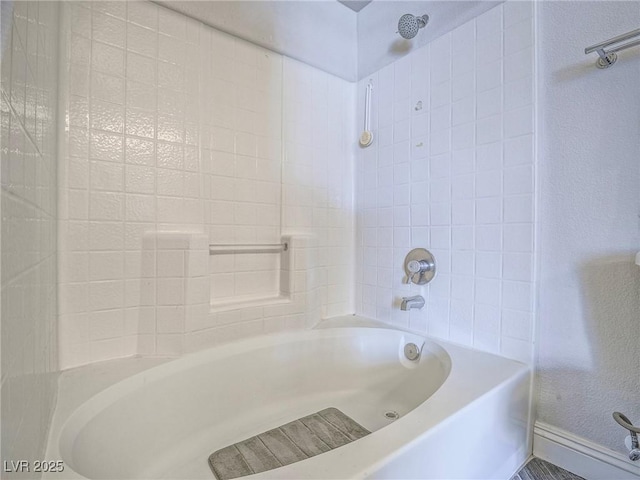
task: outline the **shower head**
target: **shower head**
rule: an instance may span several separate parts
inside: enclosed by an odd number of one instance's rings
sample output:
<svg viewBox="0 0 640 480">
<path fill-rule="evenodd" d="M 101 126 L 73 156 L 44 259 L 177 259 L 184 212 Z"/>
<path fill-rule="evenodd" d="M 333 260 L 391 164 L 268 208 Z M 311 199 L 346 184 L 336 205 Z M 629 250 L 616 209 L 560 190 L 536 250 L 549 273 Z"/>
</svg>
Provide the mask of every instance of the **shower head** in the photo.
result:
<svg viewBox="0 0 640 480">
<path fill-rule="evenodd" d="M 420 29 L 426 26 L 429 20 L 429 16 L 425 14 L 426 15 L 421 16 L 417 16 L 410 14 L 405 14 L 399 19 L 398 26 L 398 32 L 403 38 L 407 39 L 411 39 L 415 37 Z"/>
</svg>

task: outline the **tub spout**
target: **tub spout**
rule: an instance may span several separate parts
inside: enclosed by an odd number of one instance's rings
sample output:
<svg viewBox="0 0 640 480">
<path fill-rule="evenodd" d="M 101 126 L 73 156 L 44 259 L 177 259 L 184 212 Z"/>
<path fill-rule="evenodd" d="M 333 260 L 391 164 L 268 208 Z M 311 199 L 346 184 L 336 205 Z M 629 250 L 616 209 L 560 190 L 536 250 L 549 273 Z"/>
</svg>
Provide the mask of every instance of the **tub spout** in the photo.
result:
<svg viewBox="0 0 640 480">
<path fill-rule="evenodd" d="M 425 304 L 424 298 L 420 295 L 409 297 L 403 297 L 401 304 L 401 310 L 406 311 L 414 308 L 419 309 L 423 308 Z"/>
</svg>

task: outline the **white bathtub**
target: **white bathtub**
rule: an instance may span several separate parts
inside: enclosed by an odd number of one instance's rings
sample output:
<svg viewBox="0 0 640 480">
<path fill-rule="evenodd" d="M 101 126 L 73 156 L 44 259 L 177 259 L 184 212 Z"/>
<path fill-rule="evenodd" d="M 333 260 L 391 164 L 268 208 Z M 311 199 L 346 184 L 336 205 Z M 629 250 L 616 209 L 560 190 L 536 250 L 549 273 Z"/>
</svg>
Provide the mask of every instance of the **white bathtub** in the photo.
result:
<svg viewBox="0 0 640 480">
<path fill-rule="evenodd" d="M 327 407 L 336 407 L 374 433 L 357 441 L 304 461 L 248 477 L 288 479 L 369 478 L 465 478 L 508 479 L 528 457 L 529 370 L 524 365 L 492 355 L 433 341 L 399 330 L 375 328 L 332 328 L 255 338 L 200 352 L 148 369 L 111 386 L 77 408 L 65 420 L 57 418 L 52 430 L 47 459 L 63 459 L 66 470 L 56 478 L 135 479 L 163 478 L 214 479 L 207 462 L 209 453 Z M 405 359 L 403 348 L 408 341 L 425 346 L 418 362 Z M 394 421 L 385 418 L 385 411 L 399 412 L 400 418 Z"/>
</svg>

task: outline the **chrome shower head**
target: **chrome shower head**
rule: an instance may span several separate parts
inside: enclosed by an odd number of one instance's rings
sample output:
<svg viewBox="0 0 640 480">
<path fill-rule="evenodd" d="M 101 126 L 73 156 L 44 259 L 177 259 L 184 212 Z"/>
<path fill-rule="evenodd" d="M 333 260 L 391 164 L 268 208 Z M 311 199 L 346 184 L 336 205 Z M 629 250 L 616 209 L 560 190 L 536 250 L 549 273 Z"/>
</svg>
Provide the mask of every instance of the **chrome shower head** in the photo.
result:
<svg viewBox="0 0 640 480">
<path fill-rule="evenodd" d="M 420 28 L 424 28 L 427 24 L 429 20 L 429 16 L 425 14 L 426 15 L 421 16 L 417 16 L 410 14 L 405 14 L 399 19 L 398 26 L 398 32 L 402 37 L 406 39 L 410 39 L 414 38 L 417 34 Z"/>
</svg>

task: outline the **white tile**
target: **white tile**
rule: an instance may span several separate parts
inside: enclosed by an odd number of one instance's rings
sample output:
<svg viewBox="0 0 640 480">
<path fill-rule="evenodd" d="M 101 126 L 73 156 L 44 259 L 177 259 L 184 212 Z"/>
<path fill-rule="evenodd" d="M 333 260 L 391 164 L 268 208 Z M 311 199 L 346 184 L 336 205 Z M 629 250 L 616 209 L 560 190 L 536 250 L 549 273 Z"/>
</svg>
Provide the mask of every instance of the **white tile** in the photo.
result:
<svg viewBox="0 0 640 480">
<path fill-rule="evenodd" d="M 476 53 L 474 47 L 474 43 L 472 40 L 465 48 L 461 47 L 459 51 L 454 53 L 452 61 L 452 75 L 454 79 L 473 71 L 474 67 Z M 472 23 L 468 24 L 472 26 Z"/>
<path fill-rule="evenodd" d="M 499 197 L 490 197 L 486 198 L 478 198 L 476 201 L 476 223 L 480 225 L 489 224 L 499 224 L 502 220 L 502 199 Z"/>
<path fill-rule="evenodd" d="M 440 132 L 447 129 L 451 128 L 451 108 L 448 104 L 434 109 L 430 113 L 430 117 L 431 133 Z"/>
<path fill-rule="evenodd" d="M 476 153 L 476 167 L 478 171 L 482 171 L 502 168 L 503 158 L 503 146 L 502 142 L 494 142 L 492 143 L 478 146 Z"/>
<path fill-rule="evenodd" d="M 531 106 L 526 106 L 514 110 L 508 111 L 504 113 L 504 132 L 505 138 L 510 138 L 533 133 L 533 110 Z"/>
<path fill-rule="evenodd" d="M 516 196 L 505 197 L 504 212 L 504 223 L 516 223 L 533 222 L 533 199 L 532 195 L 514 195 Z"/>
<path fill-rule="evenodd" d="M 516 53 L 505 56 L 504 61 L 504 78 L 505 84 L 519 79 L 533 77 L 533 49 L 530 47 L 522 50 Z"/>
<path fill-rule="evenodd" d="M 502 255 L 498 252 L 477 251 L 475 255 L 475 270 L 478 277 L 498 279 L 502 277 Z"/>
<path fill-rule="evenodd" d="M 429 133 L 429 115 L 425 112 L 418 115 L 412 116 L 411 121 L 411 135 L 415 138 L 424 136 Z"/>
<path fill-rule="evenodd" d="M 455 226 L 451 228 L 452 240 L 451 244 L 453 249 L 458 250 L 473 250 L 474 246 L 474 232 L 472 226 Z"/>
<path fill-rule="evenodd" d="M 100 13 L 94 10 L 92 18 L 92 33 L 93 39 L 102 42 L 123 48 L 124 46 L 126 35 L 126 24 L 123 20 Z"/>
<path fill-rule="evenodd" d="M 172 36 L 179 39 L 186 39 L 186 23 L 187 17 L 165 8 L 158 8 L 158 28 L 161 33 Z"/>
<path fill-rule="evenodd" d="M 498 279 L 480 278 L 476 278 L 475 283 L 475 299 L 476 303 L 499 307 L 501 299 L 501 283 Z M 498 320 L 499 318 L 499 312 L 498 314 Z"/>
<path fill-rule="evenodd" d="M 531 281 L 533 273 L 533 262 L 532 255 L 528 253 L 503 253 L 503 279 L 510 280 Z"/>
<path fill-rule="evenodd" d="M 533 167 L 526 165 L 512 168 L 506 168 L 504 171 L 504 195 L 533 193 Z"/>
<path fill-rule="evenodd" d="M 451 129 L 441 130 L 437 135 L 432 135 L 430 146 L 430 153 L 433 160 L 436 156 L 445 154 L 451 150 Z"/>
<path fill-rule="evenodd" d="M 503 231 L 504 249 L 505 252 L 533 252 L 533 225 L 529 224 L 506 224 Z"/>
<path fill-rule="evenodd" d="M 89 203 L 89 213 L 92 219 L 100 221 L 101 220 L 109 221 L 122 220 L 124 216 L 124 195 L 120 193 L 100 193 L 96 192 L 90 194 Z"/>
<path fill-rule="evenodd" d="M 480 225 L 476 227 L 475 232 L 476 239 L 475 248 L 480 251 L 500 251 L 502 248 L 502 225 Z"/>
<path fill-rule="evenodd" d="M 500 30 L 486 32 L 486 35 L 477 38 L 476 43 L 476 63 L 478 66 L 498 60 L 502 57 L 502 31 Z"/>
<path fill-rule="evenodd" d="M 451 187 L 449 183 L 443 179 L 439 181 L 435 181 L 430 183 L 428 188 L 429 192 L 429 196 L 430 202 L 434 203 L 443 202 L 449 202 L 451 198 Z"/>
<path fill-rule="evenodd" d="M 475 144 L 475 126 L 473 122 L 472 122 L 452 127 L 451 136 L 451 147 L 453 151 L 463 150 L 473 148 Z"/>
<path fill-rule="evenodd" d="M 502 85 L 503 61 L 499 59 L 492 62 L 484 63 L 479 64 L 476 71 L 476 91 L 481 92 L 495 88 Z M 509 80 L 507 79 L 505 74 L 505 81 L 510 81 L 515 75 L 512 75 Z M 511 62 L 517 62 L 514 58 Z"/>
<path fill-rule="evenodd" d="M 468 96 L 452 104 L 452 125 L 454 126 L 469 122 L 472 122 L 475 118 L 475 110 L 474 97 Z"/>
<path fill-rule="evenodd" d="M 502 4 L 495 7 L 480 15 L 475 19 L 477 36 L 480 39 L 491 35 L 491 34 L 502 30 Z"/>
<path fill-rule="evenodd" d="M 532 284 L 528 282 L 504 281 L 502 289 L 503 302 L 502 304 L 504 308 L 525 311 L 531 311 L 533 301 Z"/>
<path fill-rule="evenodd" d="M 128 28 L 131 28 L 131 23 L 143 26 L 152 29 L 157 29 L 158 25 L 158 6 L 154 4 L 142 1 L 136 1 L 127 3 L 127 18 L 130 23 L 128 24 Z"/>
<path fill-rule="evenodd" d="M 451 194 L 452 198 L 456 199 L 473 198 L 475 193 L 474 180 L 474 176 L 471 174 L 467 174 L 463 175 L 457 175 L 452 178 L 451 190 Z"/>
<path fill-rule="evenodd" d="M 156 257 L 157 261 L 157 275 L 160 277 L 181 277 L 185 275 L 185 265 L 184 252 L 179 250 L 173 251 L 165 251 L 159 250 Z"/>
<path fill-rule="evenodd" d="M 524 164 L 533 164 L 533 135 L 525 135 L 511 139 L 506 139 L 504 147 L 504 158 L 505 166 L 510 166 Z"/>
<path fill-rule="evenodd" d="M 504 4 L 504 21 L 505 27 L 509 27 L 520 21 L 533 17 L 533 8 L 534 2 L 530 1 L 509 1 Z"/>
<path fill-rule="evenodd" d="M 394 142 L 397 143 L 406 141 L 410 139 L 411 135 L 411 119 L 406 119 L 395 123 L 393 130 L 394 134 Z"/>
<path fill-rule="evenodd" d="M 455 76 L 452 80 L 452 101 L 456 102 L 455 101 L 472 96 L 474 94 L 475 86 L 475 72 L 471 72 L 463 74 Z"/>
<path fill-rule="evenodd" d="M 452 30 L 452 51 L 454 59 L 461 53 L 471 50 L 473 51 L 473 47 L 476 37 L 476 22 L 470 21 Z"/>
<path fill-rule="evenodd" d="M 474 275 L 474 259 L 475 255 L 476 255 L 474 251 L 459 251 L 457 250 L 452 252 L 451 257 L 451 263 L 452 265 L 451 270 L 453 274 L 472 276 Z"/>
<path fill-rule="evenodd" d="M 91 252 L 89 255 L 89 278 L 91 281 L 108 280 L 117 280 L 122 278 L 124 274 L 124 257 L 122 252 Z"/>
<path fill-rule="evenodd" d="M 94 311 L 110 309 L 114 309 L 122 306 L 124 298 L 124 281 L 112 280 L 110 281 L 99 281 L 89 283 L 89 289 L 88 306 L 90 310 Z"/>
<path fill-rule="evenodd" d="M 502 334 L 506 337 L 527 341 L 531 341 L 533 322 L 533 313 L 515 310 L 502 309 Z"/>
<path fill-rule="evenodd" d="M 476 126 L 477 131 L 476 134 L 476 141 L 477 145 L 481 145 L 496 142 L 502 139 L 503 122 L 503 118 L 502 114 L 498 114 L 478 120 Z"/>
<path fill-rule="evenodd" d="M 500 87 L 478 93 L 477 98 L 477 118 L 480 119 L 501 113 L 502 109 L 502 98 L 503 92 L 501 87 Z"/>
<path fill-rule="evenodd" d="M 430 79 L 432 85 L 442 82 L 450 78 L 451 70 L 451 34 L 448 33 L 433 41 L 430 45 Z"/>
<path fill-rule="evenodd" d="M 449 225 L 451 224 L 451 204 L 447 202 L 441 202 L 437 203 L 430 203 L 430 222 L 432 226 Z"/>
<path fill-rule="evenodd" d="M 431 247 L 434 249 L 449 249 L 450 245 L 451 233 L 449 227 L 431 227 L 430 229 Z"/>
<path fill-rule="evenodd" d="M 450 340 L 470 346 L 472 342 L 472 337 L 473 331 L 472 327 L 473 317 L 473 302 L 467 298 L 458 299 L 452 300 L 450 307 Z"/>
<path fill-rule="evenodd" d="M 504 84 L 504 106 L 506 110 L 522 107 L 533 103 L 533 79 L 530 77 L 526 77 Z"/>
<path fill-rule="evenodd" d="M 452 225 L 470 225 L 474 223 L 475 209 L 475 205 L 473 199 L 457 199 L 452 202 Z"/>
<path fill-rule="evenodd" d="M 161 278 L 157 280 L 157 298 L 156 300 L 158 305 L 180 305 L 184 303 L 184 280 L 177 278 Z"/>
<path fill-rule="evenodd" d="M 99 190 L 115 192 L 123 191 L 123 177 L 124 168 L 122 165 L 110 162 L 93 161 L 90 165 L 90 187 L 95 190 Z"/>
<path fill-rule="evenodd" d="M 450 79 L 445 81 L 431 86 L 430 104 L 432 110 L 436 108 L 440 107 L 444 105 L 449 105 L 451 101 L 451 83 Z"/>
<path fill-rule="evenodd" d="M 472 147 L 467 149 L 455 150 L 452 153 L 452 166 L 451 171 L 453 175 L 457 175 L 474 172 L 475 165 L 474 167 L 476 151 Z"/>
<path fill-rule="evenodd" d="M 475 331 L 474 334 L 473 346 L 478 349 L 492 353 L 499 354 L 500 352 L 500 336 L 497 334 L 480 330 L 481 331 Z"/>
<path fill-rule="evenodd" d="M 476 197 L 493 197 L 501 195 L 502 191 L 502 176 L 503 174 L 501 170 L 488 170 L 486 171 L 478 171 L 475 176 L 475 189 Z"/>
</svg>

